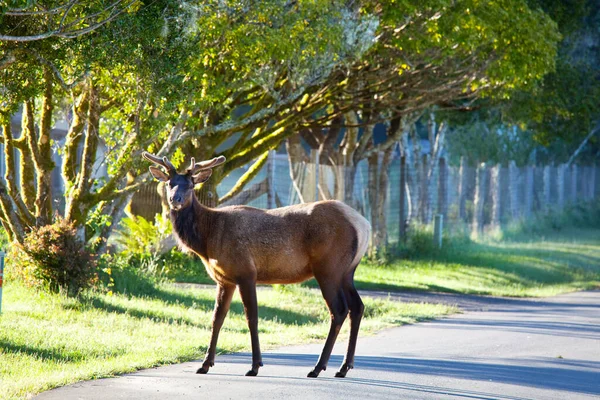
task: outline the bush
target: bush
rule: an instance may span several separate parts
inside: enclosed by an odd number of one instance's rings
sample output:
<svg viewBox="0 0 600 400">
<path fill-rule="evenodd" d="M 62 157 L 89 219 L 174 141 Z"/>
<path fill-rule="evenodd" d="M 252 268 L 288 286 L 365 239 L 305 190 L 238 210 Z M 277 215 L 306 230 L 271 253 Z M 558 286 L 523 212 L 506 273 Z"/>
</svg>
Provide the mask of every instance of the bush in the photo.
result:
<svg viewBox="0 0 600 400">
<path fill-rule="evenodd" d="M 115 281 L 121 278 L 128 279 L 141 274 L 151 279 L 165 279 L 191 283 L 213 283 L 206 271 L 202 263 L 197 257 L 183 253 L 176 248 L 167 249 L 169 244 L 174 244 L 174 240 L 170 242 L 167 238 L 171 231 L 171 222 L 157 214 L 153 223 L 139 216 L 124 218 L 121 222 L 116 240 L 121 250 L 111 262 L 118 260 L 120 264 L 126 263 L 132 271 L 126 272 L 124 267 L 119 269 L 120 277 L 115 276 Z"/>
<path fill-rule="evenodd" d="M 59 218 L 54 224 L 34 229 L 26 235 L 23 245 L 13 245 L 7 259 L 10 268 L 15 277 L 21 280 L 27 285 L 31 287 L 43 288 L 53 292 L 64 292 L 70 295 L 76 295 L 81 290 L 92 286 L 97 280 L 96 268 L 97 264 L 93 256 L 85 247 L 84 242 L 77 237 L 77 230 L 73 224 Z"/>
<path fill-rule="evenodd" d="M 140 216 L 134 216 L 123 218 L 120 223 L 117 233 L 116 241 L 124 253 L 138 255 L 146 257 L 161 251 L 161 242 L 170 234 L 171 228 L 171 224 L 168 219 L 163 218 L 160 214 L 156 214 L 154 223 L 153 223 Z"/>
</svg>

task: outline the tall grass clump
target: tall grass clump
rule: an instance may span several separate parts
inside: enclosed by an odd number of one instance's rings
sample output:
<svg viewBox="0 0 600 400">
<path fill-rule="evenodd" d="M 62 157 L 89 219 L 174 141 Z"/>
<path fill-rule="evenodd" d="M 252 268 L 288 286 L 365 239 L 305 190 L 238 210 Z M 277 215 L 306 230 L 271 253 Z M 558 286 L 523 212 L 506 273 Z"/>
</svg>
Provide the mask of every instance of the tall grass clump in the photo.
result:
<svg viewBox="0 0 600 400">
<path fill-rule="evenodd" d="M 581 202 L 569 204 L 561 210 L 551 208 L 537 213 L 531 218 L 526 220 L 522 220 L 508 225 L 503 229 L 502 238 L 510 241 L 519 240 L 529 237 L 543 237 L 550 234 L 557 233 L 570 228 L 600 228 L 600 202 L 594 201 L 592 202 Z"/>
<path fill-rule="evenodd" d="M 171 236 L 171 225 L 168 220 L 157 215 L 153 223 L 139 216 L 124 218 L 119 228 L 115 242 L 117 246 L 117 252 L 111 256 L 105 256 L 103 260 L 106 268 L 110 268 L 115 285 L 114 289 L 120 292 L 132 289 L 132 284 L 136 284 L 150 280 L 157 281 L 165 280 L 194 283 L 213 283 L 209 277 L 202 263 L 196 256 L 183 253 L 175 247 L 175 242 Z"/>
</svg>

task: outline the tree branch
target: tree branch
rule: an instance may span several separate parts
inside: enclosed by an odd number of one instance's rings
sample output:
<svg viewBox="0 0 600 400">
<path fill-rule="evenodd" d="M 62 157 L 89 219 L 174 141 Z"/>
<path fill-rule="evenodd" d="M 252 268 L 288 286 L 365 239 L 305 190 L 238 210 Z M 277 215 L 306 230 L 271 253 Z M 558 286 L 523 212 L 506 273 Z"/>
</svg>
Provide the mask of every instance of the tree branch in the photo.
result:
<svg viewBox="0 0 600 400">
<path fill-rule="evenodd" d="M 600 131 L 600 124 L 599 122 L 598 126 L 590 131 L 589 133 L 571 156 L 565 165 L 567 166 L 567 167 L 571 165 L 571 164 L 583 149 L 591 137 Z"/>
<path fill-rule="evenodd" d="M 219 203 L 226 202 L 235 196 L 242 191 L 246 184 L 252 180 L 261 170 L 264 165 L 268 159 L 269 151 L 264 152 L 254 163 L 238 180 L 234 186 L 227 194 L 223 196 L 219 199 Z"/>
</svg>

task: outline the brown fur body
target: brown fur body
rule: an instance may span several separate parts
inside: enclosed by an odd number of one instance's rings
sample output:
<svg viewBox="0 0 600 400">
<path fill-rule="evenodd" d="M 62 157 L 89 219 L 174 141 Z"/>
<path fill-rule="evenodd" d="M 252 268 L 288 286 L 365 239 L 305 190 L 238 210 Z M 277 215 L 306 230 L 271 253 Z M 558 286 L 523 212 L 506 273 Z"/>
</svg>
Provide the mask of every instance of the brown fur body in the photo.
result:
<svg viewBox="0 0 600 400">
<path fill-rule="evenodd" d="M 232 206 L 219 209 L 209 209 L 196 202 L 192 206 L 202 222 L 189 226 L 180 219 L 194 218 L 186 211 L 172 211 L 173 226 L 181 226 L 180 232 L 175 231 L 182 247 L 197 254 L 202 260 L 210 276 L 219 283 L 236 284 L 245 279 L 252 278 L 258 283 L 299 283 L 316 275 L 344 276 L 357 266 L 351 264 L 358 252 L 358 234 L 355 226 L 344 217 L 344 204 L 336 201 L 323 201 L 268 210 L 263 210 L 245 206 Z"/>
</svg>

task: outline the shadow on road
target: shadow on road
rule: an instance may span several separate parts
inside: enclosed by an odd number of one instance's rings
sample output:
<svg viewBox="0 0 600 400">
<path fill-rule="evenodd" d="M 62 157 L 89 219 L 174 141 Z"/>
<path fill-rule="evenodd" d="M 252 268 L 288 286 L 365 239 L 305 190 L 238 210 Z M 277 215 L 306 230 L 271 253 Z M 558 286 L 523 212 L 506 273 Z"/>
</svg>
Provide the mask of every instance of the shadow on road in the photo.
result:
<svg viewBox="0 0 600 400">
<path fill-rule="evenodd" d="M 548 365 L 540 366 L 540 359 L 511 359 L 503 360 L 507 364 L 493 364 L 484 362 L 477 359 L 467 360 L 443 360 L 385 357 L 357 356 L 355 360 L 355 368 L 411 374 L 431 375 L 452 378 L 479 381 L 488 381 L 533 387 L 552 390 L 561 390 L 596 395 L 600 395 L 600 372 L 595 372 L 578 369 L 573 369 L 583 367 L 600 371 L 600 362 L 587 362 L 580 363 L 572 360 L 563 364 L 560 359 L 555 362 L 545 361 Z M 309 370 L 317 362 L 317 355 L 277 353 L 263 353 L 263 359 L 265 366 L 304 366 Z M 356 384 L 381 386 L 386 384 L 394 388 L 405 389 L 416 385 L 393 382 L 351 378 L 351 371 L 346 381 Z M 220 357 L 216 362 L 228 362 L 249 364 L 252 356 L 247 353 L 238 353 Z M 342 362 L 342 356 L 332 356 L 328 368 L 337 368 Z M 467 392 L 461 392 L 465 397 L 484 398 L 474 394 L 470 396 Z M 443 393 L 448 393 L 446 389 L 438 389 Z M 434 387 L 428 387 L 430 391 Z"/>
<path fill-rule="evenodd" d="M 600 339 L 600 327 L 592 324 L 570 323 L 564 323 L 553 321 L 539 321 L 517 320 L 502 321 L 490 320 L 456 320 L 451 319 L 447 320 L 441 320 L 436 322 L 437 327 L 442 328 L 455 329 L 462 328 L 470 331 L 475 330 L 488 330 L 490 329 L 531 334 L 548 335 L 550 331 L 552 336 L 556 336 L 589 339 Z"/>
</svg>

